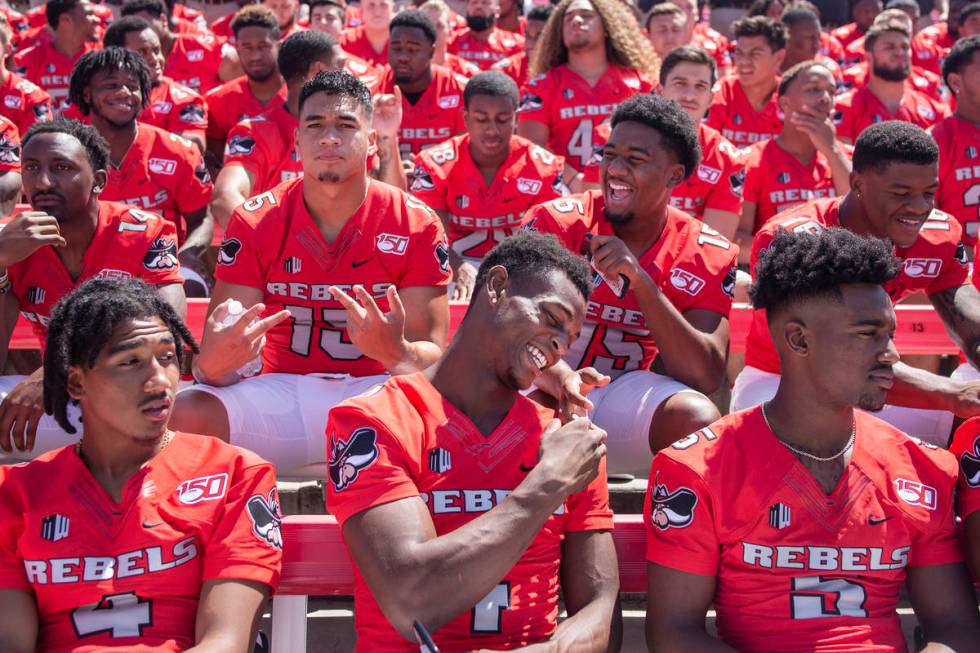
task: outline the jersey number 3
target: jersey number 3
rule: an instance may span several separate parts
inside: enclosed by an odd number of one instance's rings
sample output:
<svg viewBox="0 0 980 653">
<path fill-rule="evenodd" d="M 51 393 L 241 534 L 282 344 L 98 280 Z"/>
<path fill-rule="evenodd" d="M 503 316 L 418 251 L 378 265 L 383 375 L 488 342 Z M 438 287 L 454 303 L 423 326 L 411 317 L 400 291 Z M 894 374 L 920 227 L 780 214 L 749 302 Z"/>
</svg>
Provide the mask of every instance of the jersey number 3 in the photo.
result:
<svg viewBox="0 0 980 653">
<path fill-rule="evenodd" d="M 76 635 L 80 638 L 93 635 L 108 633 L 112 638 L 138 637 L 142 635 L 142 628 L 152 624 L 152 601 L 142 599 L 133 592 L 102 596 L 100 602 L 75 608 L 71 616 Z"/>
</svg>

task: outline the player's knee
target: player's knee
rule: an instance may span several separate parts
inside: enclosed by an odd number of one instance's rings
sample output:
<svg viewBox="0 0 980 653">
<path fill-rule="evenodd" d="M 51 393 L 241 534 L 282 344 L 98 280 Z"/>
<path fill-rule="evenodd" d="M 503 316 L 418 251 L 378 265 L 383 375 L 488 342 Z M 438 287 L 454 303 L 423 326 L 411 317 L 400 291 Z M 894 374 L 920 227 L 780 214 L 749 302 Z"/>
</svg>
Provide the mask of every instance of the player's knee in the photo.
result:
<svg viewBox="0 0 980 653">
<path fill-rule="evenodd" d="M 703 394 L 691 392 L 681 392 L 670 397 L 659 406 L 652 419 L 649 435 L 650 450 L 654 453 L 683 437 L 720 419 L 721 415 L 716 406 Z"/>
<path fill-rule="evenodd" d="M 174 430 L 218 437 L 227 443 L 230 439 L 230 430 L 227 412 L 222 402 L 215 396 L 206 392 L 194 391 L 185 391 L 177 395 L 172 416 L 169 425 Z"/>
</svg>

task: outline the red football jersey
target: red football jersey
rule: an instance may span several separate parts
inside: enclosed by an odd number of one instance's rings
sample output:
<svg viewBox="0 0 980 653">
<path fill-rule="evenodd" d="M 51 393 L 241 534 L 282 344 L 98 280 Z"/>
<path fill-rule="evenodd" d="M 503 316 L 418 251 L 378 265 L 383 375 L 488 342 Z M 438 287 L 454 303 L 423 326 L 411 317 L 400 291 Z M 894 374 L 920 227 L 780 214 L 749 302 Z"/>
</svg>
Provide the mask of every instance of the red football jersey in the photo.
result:
<svg viewBox="0 0 980 653">
<path fill-rule="evenodd" d="M 69 58 L 54 47 L 51 41 L 46 40 L 13 56 L 13 69 L 30 81 L 44 89 L 54 101 L 53 109 L 58 110 L 67 99 L 71 72 L 74 65 L 84 54 L 96 48 L 95 44 L 87 43 L 73 58 Z"/>
<path fill-rule="evenodd" d="M 927 70 L 913 66 L 909 76 L 905 81 L 906 88 L 920 92 L 940 103 L 947 103 L 948 95 L 941 78 L 937 75 Z M 867 86 L 870 69 L 869 64 L 865 62 L 850 66 L 842 72 L 840 82 L 841 87 L 847 90 L 863 88 Z"/>
<path fill-rule="evenodd" d="M 224 167 L 236 165 L 248 170 L 253 176 L 255 183 L 251 190 L 254 195 L 267 191 L 282 182 L 302 176 L 303 168 L 295 143 L 294 134 L 299 122 L 286 109 L 284 104 L 278 104 L 261 116 L 240 122 L 230 132 L 224 155 Z"/>
<path fill-rule="evenodd" d="M 980 419 L 972 418 L 963 423 L 956 431 L 949 450 L 957 459 L 959 463 L 959 479 L 957 495 L 957 515 L 964 520 L 980 509 Z"/>
<path fill-rule="evenodd" d="M 523 88 L 526 84 L 528 80 L 529 62 L 526 52 L 522 51 L 514 55 L 509 56 L 493 64 L 492 69 L 502 72 L 512 78 L 519 88 Z"/>
<path fill-rule="evenodd" d="M 176 225 L 179 244 L 183 242 L 186 230 L 182 217 L 207 206 L 210 201 L 213 186 L 199 149 L 194 144 L 179 136 L 149 125 L 139 124 L 136 138 L 118 168 L 110 164 L 107 184 L 101 195 L 103 199 L 122 202 L 157 212 Z"/>
<path fill-rule="evenodd" d="M 519 34 L 493 27 L 486 39 L 477 38 L 470 29 L 466 28 L 451 37 L 447 47 L 448 52 L 456 55 L 476 65 L 482 70 L 487 70 L 495 63 L 523 51 L 524 45 L 524 37 Z"/>
<path fill-rule="evenodd" d="M 672 191 L 670 199 L 671 205 L 697 218 L 703 218 L 705 209 L 712 209 L 740 214 L 742 203 L 742 178 L 740 174 L 743 164 L 736 154 L 736 148 L 716 130 L 702 123 L 698 127 L 702 157 L 698 169 Z"/>
<path fill-rule="evenodd" d="M 715 60 L 717 76 L 720 80 L 730 74 L 733 66 L 730 54 L 730 44 L 727 38 L 709 27 L 704 23 L 698 23 L 693 33 L 691 43 L 703 49 Z"/>
<path fill-rule="evenodd" d="M 388 65 L 388 43 L 387 40 L 381 52 L 376 52 L 373 46 L 367 36 L 363 26 L 358 26 L 345 29 L 341 36 L 340 43 L 342 49 L 350 54 L 379 67 Z"/>
<path fill-rule="evenodd" d="M 816 152 L 808 165 L 804 165 L 794 156 L 779 146 L 775 138 L 750 146 L 743 159 L 745 165 L 743 201 L 757 204 L 753 235 L 772 217 L 792 207 L 817 198 L 831 198 L 837 196 L 830 164 L 820 152 Z M 854 150 L 850 145 L 840 144 L 849 158 Z"/>
<path fill-rule="evenodd" d="M 203 582 L 220 579 L 256 582 L 277 588 L 282 556 L 281 520 L 273 466 L 252 453 L 208 436 L 177 433 L 165 448 L 136 472 L 123 489 L 121 503 L 114 503 L 71 446 L 52 451 L 27 464 L 0 470 L 0 588 L 26 591 L 36 600 L 39 619 L 38 650 L 54 653 L 106 651 L 176 652 L 194 646 L 197 609 Z"/>
<path fill-rule="evenodd" d="M 668 207 L 667 221 L 659 240 L 638 258 L 639 264 L 680 313 L 696 309 L 713 311 L 728 317 L 734 292 L 738 248 L 709 226 L 673 207 Z M 586 320 L 579 338 L 572 344 L 564 359 L 574 370 L 590 366 L 614 378 L 634 370 L 649 370 L 660 349 L 646 327 L 645 318 L 634 295 L 629 289 L 622 299 L 597 275 L 594 290 L 588 302 Z M 553 234 L 573 253 L 583 252 L 587 235 L 616 235 L 604 216 L 604 202 L 601 192 L 594 191 L 555 200 L 532 208 L 526 215 L 525 228 Z"/>
<path fill-rule="evenodd" d="M 5 79 L 0 86 L 0 96 L 2 100 L 0 104 L 0 114 L 14 122 L 22 135 L 37 121 L 48 120 L 52 118 L 50 95 L 38 86 L 20 76 L 8 71 Z"/>
<path fill-rule="evenodd" d="M 268 105 L 262 105 L 250 90 L 247 76 L 241 76 L 209 91 L 204 97 L 209 109 L 209 119 L 207 129 L 207 138 L 226 142 L 230 131 L 238 122 L 261 115 L 276 103 L 286 103 L 287 91 L 284 83 L 279 93 Z"/>
<path fill-rule="evenodd" d="M 865 38 L 862 36 L 849 43 L 844 49 L 844 65 L 850 67 L 866 61 L 866 51 L 864 45 Z"/>
<path fill-rule="evenodd" d="M 962 560 L 954 528 L 953 497 L 956 480 L 955 461 L 950 453 L 912 438 L 870 414 L 854 411 L 856 434 L 850 462 L 836 488 L 828 495 L 767 426 L 759 407 L 729 415 L 663 449 L 653 460 L 644 511 L 648 562 L 694 574 L 717 577 L 714 600 L 719 638 L 737 650 L 761 653 L 906 651 L 905 642 L 896 608 L 908 567 L 948 564 Z"/>
<path fill-rule="evenodd" d="M 943 61 L 957 39 L 949 33 L 947 23 L 943 21 L 929 26 L 923 29 L 914 36 L 911 42 L 912 48 L 912 63 L 940 75 Z"/>
<path fill-rule="evenodd" d="M 864 36 L 864 30 L 860 29 L 857 24 L 852 22 L 837 28 L 831 31 L 831 35 L 845 48 L 853 41 Z"/>
<path fill-rule="evenodd" d="M 824 57 L 828 57 L 839 64 L 844 60 L 844 47 L 834 35 L 825 31 L 821 31 L 819 37 L 820 43 L 818 53 Z"/>
<path fill-rule="evenodd" d="M 352 55 L 348 54 L 344 59 L 343 69 L 356 77 L 367 86 L 372 95 L 378 94 L 378 89 L 384 69 L 375 66 L 369 62 Z"/>
<path fill-rule="evenodd" d="M 210 26 L 210 32 L 224 42 L 234 45 L 235 41 L 234 34 L 231 29 L 231 23 L 237 12 L 232 12 L 214 21 Z"/>
<path fill-rule="evenodd" d="M 853 143 L 864 129 L 872 124 L 890 120 L 900 120 L 910 122 L 924 129 L 928 128 L 948 115 L 948 108 L 943 104 L 918 91 L 906 88 L 897 113 L 891 113 L 868 87 L 850 91 L 838 97 L 835 102 L 835 112 L 833 118 L 838 138 L 848 139 Z"/>
<path fill-rule="evenodd" d="M 565 195 L 568 191 L 563 182 L 564 159 L 518 136 L 512 136 L 509 155 L 498 170 L 492 183 L 487 186 L 471 157 L 469 148 L 470 136 L 464 134 L 423 152 L 418 157 L 411 187 L 412 193 L 431 208 L 448 214 L 450 247 L 460 256 L 477 266 L 491 249 L 520 227 L 525 212 L 533 205 Z"/>
<path fill-rule="evenodd" d="M 222 84 L 218 74 L 222 58 L 222 47 L 220 41 L 214 35 L 188 34 L 179 34 L 176 38 L 172 49 L 166 60 L 164 71 L 165 75 L 199 93 L 203 94 Z"/>
<path fill-rule="evenodd" d="M 19 173 L 21 170 L 21 157 L 20 136 L 16 125 L 10 120 L 0 115 L 0 172 L 15 172 Z"/>
<path fill-rule="evenodd" d="M 399 145 L 403 158 L 407 158 L 410 153 L 417 154 L 423 149 L 440 143 L 467 130 L 462 116 L 463 102 L 463 92 L 466 82 L 444 67 L 432 65 L 432 80 L 415 104 L 411 104 L 406 94 L 402 93 L 402 109 L 403 113 L 399 138 Z M 395 82 L 391 68 L 386 69 L 381 81 L 379 93 L 390 94 L 394 92 Z"/>
<path fill-rule="evenodd" d="M 393 377 L 376 392 L 345 401 L 330 411 L 327 429 L 329 464 L 328 507 L 342 525 L 352 516 L 372 507 L 420 495 L 429 509 L 437 535 L 449 533 L 492 509 L 522 482 L 537 461 L 540 436 L 556 413 L 518 395 L 505 420 L 489 435 L 483 435 L 464 414 L 448 403 L 421 373 Z M 443 653 L 461 653 L 479 649 L 510 649 L 549 639 L 556 627 L 562 542 L 566 533 L 613 529 L 603 460 L 597 477 L 585 490 L 569 497 L 549 519 L 508 574 L 478 604 L 432 634 Z M 420 645 L 407 643 L 386 620 L 359 572 L 355 584 L 355 622 L 358 652 L 417 652 Z"/>
<path fill-rule="evenodd" d="M 12 292 L 18 301 L 22 317 L 31 322 L 42 350 L 46 340 L 47 327 L 55 304 L 87 279 L 94 277 L 107 277 L 124 280 L 136 277 L 152 285 L 182 284 L 177 256 L 177 239 L 174 224 L 155 214 L 121 203 L 101 201 L 96 230 L 84 254 L 82 271 L 78 279 L 72 279 L 54 248 L 46 245 L 8 269 Z"/>
<path fill-rule="evenodd" d="M 293 317 L 270 330 L 263 351 L 263 372 L 310 373 L 344 373 L 359 377 L 386 372 L 380 363 L 363 355 L 351 342 L 347 332 L 347 312 L 327 290 L 332 284 L 350 293 L 353 285 L 361 284 L 375 299 L 384 312 L 388 310 L 387 287 L 444 286 L 450 282 L 446 237 L 439 218 L 414 197 L 381 182 L 371 181 L 365 202 L 348 220 L 333 243 L 326 243 L 303 202 L 302 178 L 283 183 L 245 202 L 233 212 L 217 261 L 216 277 L 220 280 L 263 290 L 264 317 L 288 309 Z"/>
<path fill-rule="evenodd" d="M 706 121 L 708 125 L 717 130 L 734 145 L 741 147 L 768 139 L 782 131 L 783 119 L 782 113 L 777 104 L 775 91 L 760 113 L 756 111 L 749 101 L 736 77 L 729 77 L 719 81 Z"/>
<path fill-rule="evenodd" d="M 936 207 L 954 216 L 963 225 L 963 242 L 973 247 L 978 241 L 978 228 L 980 224 L 980 157 L 980 129 L 972 123 L 952 115 L 939 122 L 930 130 L 939 147 L 940 156 L 939 187 L 936 194 Z"/>
<path fill-rule="evenodd" d="M 595 127 L 611 115 L 618 104 L 634 94 L 651 91 L 654 86 L 636 70 L 610 64 L 607 70 L 594 86 L 562 64 L 531 80 L 525 90 L 519 109 L 519 121 L 536 121 L 549 127 L 548 150 L 565 157 L 567 162 L 578 170 L 583 170 L 592 157 L 594 148 L 603 144 L 594 142 Z"/>
<path fill-rule="evenodd" d="M 929 295 L 966 283 L 968 271 L 966 250 L 961 242 L 962 231 L 958 222 L 946 213 L 934 210 L 921 228 L 916 242 L 909 248 L 895 248 L 895 255 L 902 261 L 900 275 L 883 286 L 894 303 L 919 290 Z M 789 210 L 773 218 L 760 229 L 753 239 L 750 269 L 755 269 L 759 254 L 770 245 L 778 228 L 798 232 L 816 232 L 825 227 L 839 227 L 839 209 L 841 198 L 813 200 Z M 755 310 L 746 345 L 746 365 L 777 374 L 780 369 L 779 358 L 770 337 L 765 310 Z"/>
<path fill-rule="evenodd" d="M 163 75 L 151 91 L 148 105 L 140 112 L 139 121 L 175 134 L 198 134 L 202 140 L 205 138 L 208 119 L 208 108 L 200 94 Z"/>
<path fill-rule="evenodd" d="M 455 74 L 463 76 L 467 79 L 471 78 L 476 74 L 480 72 L 480 68 L 474 64 L 446 51 L 443 65 Z"/>
</svg>

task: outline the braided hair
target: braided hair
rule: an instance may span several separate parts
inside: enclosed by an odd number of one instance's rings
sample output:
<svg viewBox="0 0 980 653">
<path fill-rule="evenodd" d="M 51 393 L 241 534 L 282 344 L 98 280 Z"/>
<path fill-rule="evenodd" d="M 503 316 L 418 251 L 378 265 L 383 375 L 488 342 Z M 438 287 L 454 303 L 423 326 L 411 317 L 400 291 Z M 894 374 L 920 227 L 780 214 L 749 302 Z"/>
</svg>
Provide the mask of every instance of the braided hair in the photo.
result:
<svg viewBox="0 0 980 653">
<path fill-rule="evenodd" d="M 58 302 L 53 311 L 49 325 L 44 360 L 43 398 L 45 412 L 54 416 L 58 424 L 69 433 L 76 433 L 67 416 L 67 408 L 70 398 L 68 391 L 68 376 L 70 367 L 77 364 L 91 369 L 117 327 L 126 320 L 153 317 L 159 318 L 174 336 L 178 361 L 182 361 L 184 344 L 197 354 L 198 347 L 195 339 L 174 309 L 154 288 L 137 279 L 122 281 L 97 276 L 86 281 Z"/>
</svg>

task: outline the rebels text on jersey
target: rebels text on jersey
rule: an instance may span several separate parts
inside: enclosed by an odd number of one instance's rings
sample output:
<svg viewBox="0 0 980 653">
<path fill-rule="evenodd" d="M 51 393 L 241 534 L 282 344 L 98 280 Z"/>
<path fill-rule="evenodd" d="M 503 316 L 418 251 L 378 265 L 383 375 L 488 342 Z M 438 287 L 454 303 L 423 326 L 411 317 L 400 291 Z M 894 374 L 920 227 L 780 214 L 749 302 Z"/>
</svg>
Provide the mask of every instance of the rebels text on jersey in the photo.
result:
<svg viewBox="0 0 980 653">
<path fill-rule="evenodd" d="M 916 440 L 871 415 L 855 410 L 855 439 L 852 456 L 837 487 L 829 496 L 768 428 L 759 407 L 729 415 L 662 450 L 653 460 L 644 511 L 648 562 L 688 573 L 716 577 L 715 605 L 719 637 L 735 649 L 761 653 L 906 651 L 896 606 L 909 567 L 948 564 L 962 560 L 955 536 L 953 501 L 956 478 L 955 459 L 947 452 Z"/>
<path fill-rule="evenodd" d="M 39 619 L 38 650 L 53 652 L 120 650 L 170 653 L 194 646 L 197 610 L 203 582 L 220 579 L 249 581 L 277 587 L 282 555 L 281 520 L 273 466 L 248 451 L 227 444 L 213 437 L 178 432 L 168 446 L 138 470 L 123 489 L 120 505 L 113 502 L 71 446 L 51 451 L 29 464 L 0 470 L 0 588 L 26 591 L 36 600 Z"/>
<path fill-rule="evenodd" d="M 422 373 L 393 377 L 376 391 L 347 401 L 331 410 L 327 427 L 328 506 L 342 526 L 350 517 L 378 505 L 420 496 L 428 509 L 438 536 L 449 533 L 494 508 L 519 485 L 537 461 L 540 437 L 555 413 L 519 395 L 502 423 L 490 435 L 483 435 L 465 415 L 445 400 Z M 432 634 L 435 641 L 444 653 L 460 653 L 477 649 L 512 649 L 548 639 L 555 630 L 558 611 L 558 584 L 562 541 L 567 533 L 612 529 L 604 459 L 597 477 L 584 490 L 567 498 L 548 520 L 511 570 L 478 604 Z M 359 572 L 355 577 L 357 652 L 404 652 L 419 651 L 400 636 L 384 616 Z"/>
<path fill-rule="evenodd" d="M 422 149 L 442 142 L 466 130 L 462 115 L 463 103 L 463 93 L 466 81 L 442 66 L 432 65 L 432 80 L 413 105 L 403 92 L 401 127 L 399 131 L 399 147 L 403 158 L 408 158 L 409 154 L 418 154 Z M 381 81 L 379 93 L 394 94 L 395 82 L 392 70 L 387 68 Z"/>
<path fill-rule="evenodd" d="M 55 48 L 49 39 L 13 56 L 13 69 L 27 79 L 46 91 L 55 102 L 53 109 L 59 109 L 67 99 L 71 73 L 74 65 L 82 56 L 96 47 L 93 43 L 86 43 L 74 57 L 70 58 Z"/>
<path fill-rule="evenodd" d="M 539 122 L 549 128 L 548 150 L 565 157 L 568 163 L 582 172 L 592 157 L 594 148 L 603 144 L 594 142 L 595 127 L 611 115 L 617 105 L 636 93 L 649 92 L 654 86 L 637 71 L 610 64 L 601 78 L 593 85 L 569 69 L 564 63 L 532 79 L 524 90 L 519 109 L 519 120 Z"/>
<path fill-rule="evenodd" d="M 238 123 L 229 134 L 224 157 L 224 166 L 241 166 L 254 176 L 253 194 L 263 193 L 281 182 L 303 176 L 303 167 L 295 145 L 294 134 L 299 122 L 286 109 L 284 105 L 278 104 L 261 116 Z"/>
<path fill-rule="evenodd" d="M 523 138 L 512 135 L 509 155 L 497 172 L 488 188 L 470 155 L 470 135 L 461 135 L 435 147 L 423 151 L 416 160 L 416 167 L 411 187 L 412 193 L 432 209 L 448 213 L 449 245 L 461 257 L 477 265 L 490 250 L 520 227 L 525 212 L 533 205 L 568 194 L 562 180 L 565 160 Z"/>
<path fill-rule="evenodd" d="M 82 270 L 77 279 L 73 279 L 52 247 L 42 247 L 23 260 L 10 266 L 8 272 L 13 293 L 19 304 L 21 315 L 30 322 L 43 350 L 51 314 L 58 301 L 87 279 L 94 277 L 107 277 L 122 280 L 138 278 L 151 285 L 182 284 L 177 257 L 177 237 L 173 223 L 155 214 L 124 204 L 101 200 L 96 230 L 83 256 Z"/>
<path fill-rule="evenodd" d="M 220 280 L 262 290 L 266 316 L 287 309 L 293 316 L 268 332 L 263 354 L 263 372 L 306 373 L 344 373 L 359 377 L 386 372 L 380 363 L 363 355 L 352 343 L 347 331 L 347 312 L 327 290 L 334 285 L 348 292 L 358 283 L 374 297 L 383 312 L 389 309 L 385 293 L 391 284 L 398 288 L 448 285 L 450 278 L 446 238 L 439 218 L 422 203 L 407 194 L 381 182 L 369 181 L 367 197 L 355 214 L 350 217 L 332 244 L 326 243 L 303 201 L 302 178 L 283 183 L 246 201 L 234 211 L 218 254 L 216 276 Z"/>
<path fill-rule="evenodd" d="M 895 248 L 895 254 L 901 261 L 901 269 L 897 277 L 883 286 L 895 303 L 920 289 L 928 296 L 965 283 L 968 273 L 966 249 L 961 242 L 962 230 L 958 222 L 951 216 L 935 209 L 924 223 L 914 244 L 907 248 Z M 761 252 L 769 247 L 779 228 L 794 232 L 817 232 L 826 227 L 839 227 L 840 198 L 813 200 L 776 216 L 760 229 L 753 240 L 750 269 L 754 269 Z M 779 359 L 769 333 L 765 310 L 754 310 L 746 347 L 746 365 L 777 374 L 780 369 Z"/>
<path fill-rule="evenodd" d="M 167 57 L 164 74 L 181 84 L 199 93 L 203 94 L 222 84 L 218 74 L 222 59 L 222 47 L 218 38 L 212 35 L 196 35 L 178 35 L 171 51 Z"/>
<path fill-rule="evenodd" d="M 737 77 L 730 77 L 720 80 L 707 116 L 706 123 L 711 127 L 717 130 L 734 145 L 741 147 L 766 140 L 782 131 L 783 119 L 782 113 L 777 104 L 775 91 L 761 111 L 756 111 L 748 99 Z M 780 80 L 776 78 L 774 82 L 777 86 Z"/>
<path fill-rule="evenodd" d="M 698 129 L 702 155 L 698 168 L 683 182 L 674 188 L 670 197 L 670 204 L 697 218 L 703 218 L 705 209 L 712 209 L 737 214 L 741 214 L 742 198 L 742 177 L 740 173 L 743 165 L 738 157 L 735 147 L 716 130 L 704 124 L 699 124 Z"/>
<path fill-rule="evenodd" d="M 980 128 L 968 121 L 952 115 L 937 124 L 930 131 L 938 146 L 940 155 L 939 184 L 936 194 L 936 207 L 956 217 L 963 228 L 963 241 L 971 247 L 978 242 L 978 228 L 980 224 Z"/>
<path fill-rule="evenodd" d="M 672 207 L 668 207 L 666 224 L 658 241 L 637 258 L 640 265 L 679 312 L 697 309 L 712 311 L 727 317 L 732 304 L 738 248 L 709 226 Z M 620 299 L 597 274 L 594 290 L 588 301 L 586 320 L 580 337 L 571 346 L 564 359 L 574 369 L 591 366 L 615 379 L 626 372 L 649 369 L 659 350 L 646 325 L 646 321 L 632 290 Z M 589 191 L 583 194 L 555 200 L 532 208 L 525 216 L 525 229 L 554 234 L 565 247 L 576 254 L 587 249 L 587 235 L 613 236 L 614 232 L 604 217 L 604 199 L 599 191 Z"/>
<path fill-rule="evenodd" d="M 179 244 L 183 242 L 187 230 L 182 217 L 208 206 L 213 188 L 209 174 L 197 146 L 179 136 L 149 125 L 138 124 L 137 135 L 119 167 L 109 166 L 107 185 L 100 197 L 107 200 L 122 202 L 157 212 L 176 225 Z"/>
</svg>

